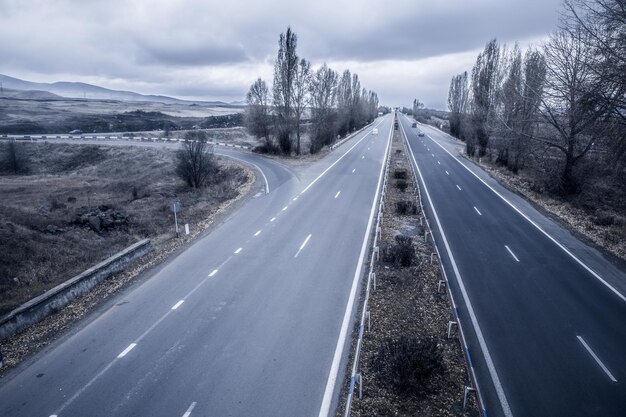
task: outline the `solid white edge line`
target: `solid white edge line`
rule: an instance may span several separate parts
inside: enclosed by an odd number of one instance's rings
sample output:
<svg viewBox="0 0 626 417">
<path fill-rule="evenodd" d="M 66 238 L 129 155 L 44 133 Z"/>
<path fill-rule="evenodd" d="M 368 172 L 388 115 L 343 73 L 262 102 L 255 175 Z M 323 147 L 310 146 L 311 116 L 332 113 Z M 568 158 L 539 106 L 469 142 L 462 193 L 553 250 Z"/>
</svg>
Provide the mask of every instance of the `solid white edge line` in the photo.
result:
<svg viewBox="0 0 626 417">
<path fill-rule="evenodd" d="M 122 358 L 128 354 L 131 350 L 135 348 L 136 344 L 137 343 L 132 343 L 118 355 L 117 358 Z"/>
<path fill-rule="evenodd" d="M 184 300 L 180 300 L 170 309 L 174 310 L 178 309 L 184 302 Z"/>
<path fill-rule="evenodd" d="M 218 272 L 218 269 L 215 269 L 207 276 L 212 277 Z"/>
<path fill-rule="evenodd" d="M 300 195 L 303 194 L 312 186 L 332 168 L 349 153 L 366 138 L 370 134 L 368 132 L 343 154 L 334 162 L 328 167 L 304 189 L 300 193 Z M 377 124 L 372 128 L 377 128 L 382 122 L 382 120 Z"/>
<path fill-rule="evenodd" d="M 622 294 L 614 287 L 606 281 L 597 273 L 571 252 L 562 244 L 553 237 L 525 214 L 506 198 L 488 184 L 460 160 L 431 137 L 427 135 L 431 141 L 432 141 L 440 147 L 454 159 L 463 167 L 499 197 L 514 210 L 549 239 L 586 270 L 615 294 L 623 301 L 626 302 L 626 297 Z"/>
<path fill-rule="evenodd" d="M 341 191 L 338 191 L 334 197 L 335 199 L 338 198 L 339 194 L 340 196 Z"/>
<path fill-rule="evenodd" d="M 365 232 L 360 254 L 355 272 L 348 302 L 344 315 L 342 324 L 326 386 L 318 417 L 328 417 L 329 415 L 338 375 L 341 358 L 347 338 L 349 324 L 363 265 L 369 241 L 373 221 L 377 206 L 377 202 L 383 177 L 386 159 L 390 148 L 393 129 L 390 128 L 386 152 L 382 161 L 376 192 L 373 201 L 369 221 Z"/>
<path fill-rule="evenodd" d="M 505 244 L 505 247 L 510 254 L 515 260 L 516 262 L 520 262 L 516 255 L 514 253 L 507 244 L 506 246 Z"/>
<path fill-rule="evenodd" d="M 182 416 L 183 417 L 189 417 L 191 414 L 197 403 L 196 402 L 192 402 L 192 403 L 186 411 Z"/>
<path fill-rule="evenodd" d="M 588 352 L 611 380 L 611 381 L 615 382 L 619 382 L 617 380 L 603 363 L 595 353 L 588 345 L 582 337 L 577 335 L 577 337 L 580 342 L 585 348 Z"/>
<path fill-rule="evenodd" d="M 430 197 L 428 189 L 425 182 L 410 146 L 409 147 L 410 153 L 424 189 L 428 202 L 430 206 L 451 264 L 458 283 L 475 332 L 497 395 L 504 414 L 507 417 L 513 416 L 490 353 L 474 311 L 459 270 L 456 263 L 433 203 Z"/>
<path fill-rule="evenodd" d="M 478 214 L 479 215 L 483 216 L 482 215 L 482 214 L 477 207 L 473 206 L 475 207 L 473 207 L 474 209 Z"/>
</svg>

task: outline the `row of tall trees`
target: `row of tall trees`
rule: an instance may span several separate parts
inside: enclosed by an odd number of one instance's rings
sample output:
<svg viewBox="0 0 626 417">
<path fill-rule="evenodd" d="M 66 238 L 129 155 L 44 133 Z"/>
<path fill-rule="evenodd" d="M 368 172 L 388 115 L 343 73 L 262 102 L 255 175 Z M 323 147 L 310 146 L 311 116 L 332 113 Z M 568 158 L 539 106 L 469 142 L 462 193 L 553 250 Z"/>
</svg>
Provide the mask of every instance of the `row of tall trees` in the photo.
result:
<svg viewBox="0 0 626 417">
<path fill-rule="evenodd" d="M 585 169 L 591 163 L 598 167 L 610 167 L 612 175 L 623 176 L 626 165 L 626 4 L 621 0 L 565 0 L 560 26 L 541 47 L 522 52 L 516 44 L 512 49 L 499 44 L 495 39 L 490 41 L 479 55 L 471 72 L 455 75 L 451 80 L 448 98 L 450 129 L 451 134 L 465 141 L 467 154 L 478 156 L 494 156 L 496 161 L 515 172 L 531 163 L 533 168 L 541 171 L 554 180 L 553 184 L 562 194 L 574 194 L 580 191 Z"/>
<path fill-rule="evenodd" d="M 270 152 L 287 154 L 303 152 L 303 132 L 307 130 L 309 151 L 316 154 L 323 146 L 332 144 L 336 139 L 369 123 L 376 117 L 379 105 L 377 94 L 362 87 L 358 75 L 346 70 L 341 74 L 328 67 L 325 63 L 315 71 L 312 67 L 311 63 L 297 55 L 297 35 L 289 27 L 286 32 L 280 35 L 271 91 L 266 82 L 259 78 L 251 86 L 247 94 L 246 125 L 249 132 L 262 141 L 264 150 Z M 305 130 L 303 125 L 305 121 L 309 122 Z"/>
</svg>

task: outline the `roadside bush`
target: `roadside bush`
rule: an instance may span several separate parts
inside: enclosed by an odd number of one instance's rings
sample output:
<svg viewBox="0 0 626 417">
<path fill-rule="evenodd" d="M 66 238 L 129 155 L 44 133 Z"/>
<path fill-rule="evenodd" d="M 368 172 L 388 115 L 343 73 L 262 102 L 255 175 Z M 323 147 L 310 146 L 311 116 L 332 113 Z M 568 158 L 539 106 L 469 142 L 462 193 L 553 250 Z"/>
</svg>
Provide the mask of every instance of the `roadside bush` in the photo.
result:
<svg viewBox="0 0 626 417">
<path fill-rule="evenodd" d="M 383 262 L 389 263 L 406 267 L 412 266 L 415 262 L 416 258 L 415 250 L 413 246 L 411 237 L 402 235 L 398 235 L 396 238 L 396 245 L 388 247 L 383 250 Z"/>
<path fill-rule="evenodd" d="M 408 182 L 404 180 L 397 180 L 395 184 L 395 186 L 400 192 L 404 193 L 408 187 Z"/>
<path fill-rule="evenodd" d="M 411 338 L 404 336 L 398 339 L 388 338 L 381 342 L 378 352 L 373 358 L 371 364 L 383 386 L 387 385 L 395 389 L 398 393 L 421 396 L 429 392 L 429 384 L 432 377 L 444 370 L 442 352 L 435 338 Z"/>
<path fill-rule="evenodd" d="M 183 142 L 181 149 L 177 151 L 177 155 L 176 172 L 179 177 L 184 180 L 189 187 L 195 189 L 201 188 L 206 186 L 214 180 L 219 171 L 219 167 L 214 157 L 213 151 L 213 147 L 207 143 L 207 134 L 203 131 L 190 131 L 185 134 L 185 142 Z"/>
<path fill-rule="evenodd" d="M 413 215 L 417 214 L 417 208 L 416 204 L 412 201 L 400 201 L 396 202 L 396 210 L 397 214 L 404 215 Z"/>
<path fill-rule="evenodd" d="M 394 178 L 397 179 L 402 179 L 406 180 L 408 177 L 408 173 L 406 169 L 395 169 L 394 172 Z"/>
</svg>

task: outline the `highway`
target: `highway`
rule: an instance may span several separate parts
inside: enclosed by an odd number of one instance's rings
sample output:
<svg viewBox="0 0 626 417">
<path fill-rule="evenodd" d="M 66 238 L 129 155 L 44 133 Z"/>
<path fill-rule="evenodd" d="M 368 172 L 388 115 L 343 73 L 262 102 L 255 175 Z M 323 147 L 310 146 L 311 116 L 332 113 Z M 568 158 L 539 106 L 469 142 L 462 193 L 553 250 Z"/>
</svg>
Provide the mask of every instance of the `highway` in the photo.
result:
<svg viewBox="0 0 626 417">
<path fill-rule="evenodd" d="M 252 154 L 218 151 L 256 165 L 264 172 L 265 193 L 259 193 L 208 234 L 114 298 L 78 324 L 76 328 L 4 376 L 0 383 L 0 416 L 187 416 L 325 416 L 334 409 L 346 367 L 347 352 L 363 263 L 382 177 L 383 163 L 390 139 L 392 115 L 374 121 L 380 133 L 373 136 L 369 127 L 325 157 L 296 175 L 276 162 Z"/>
<path fill-rule="evenodd" d="M 413 128 L 409 119 L 402 116 L 401 121 L 421 183 L 424 202 L 459 311 L 459 316 L 468 340 L 469 351 L 488 416 L 626 416 L 626 297 L 626 274 L 593 249 L 583 243 L 517 196 L 498 185 L 476 166 L 458 155 L 458 144 L 436 129 L 423 125 Z M 418 137 L 419 129 L 426 133 Z"/>
</svg>

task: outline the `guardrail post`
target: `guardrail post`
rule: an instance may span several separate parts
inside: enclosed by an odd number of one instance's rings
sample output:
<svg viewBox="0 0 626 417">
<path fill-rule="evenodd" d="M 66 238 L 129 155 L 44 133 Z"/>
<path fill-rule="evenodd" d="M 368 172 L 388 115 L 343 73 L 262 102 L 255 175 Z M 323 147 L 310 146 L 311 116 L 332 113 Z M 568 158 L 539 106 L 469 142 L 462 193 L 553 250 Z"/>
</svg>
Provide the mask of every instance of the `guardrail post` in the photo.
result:
<svg viewBox="0 0 626 417">
<path fill-rule="evenodd" d="M 376 257 L 376 261 L 379 261 L 380 257 L 379 253 L 380 251 L 378 246 L 377 245 L 374 249 L 374 252 Z"/>
<path fill-rule="evenodd" d="M 441 287 L 443 286 L 445 288 L 447 284 L 446 285 L 446 281 L 442 280 L 439 280 L 438 284 L 437 293 L 440 293 L 441 291 Z"/>
<path fill-rule="evenodd" d="M 424 234 L 424 242 L 427 242 L 428 234 L 430 233 L 429 231 L 425 231 Z"/>
<path fill-rule="evenodd" d="M 463 411 L 465 411 L 469 392 L 474 392 L 475 390 L 475 388 L 470 386 L 465 386 L 464 389 L 464 396 L 463 407 Z"/>
<path fill-rule="evenodd" d="M 376 233 L 378 237 L 378 239 L 381 239 L 382 237 L 382 232 L 381 227 L 377 227 L 376 232 Z"/>
<path fill-rule="evenodd" d="M 362 384 L 363 386 L 362 379 L 362 374 L 360 373 L 358 374 L 359 392 L 359 400 L 363 399 L 362 398 Z"/>
<path fill-rule="evenodd" d="M 456 321 L 449 321 L 448 326 L 447 338 L 449 339 L 451 336 L 451 334 L 453 326 L 457 324 Z"/>
<path fill-rule="evenodd" d="M 376 290 L 376 276 L 375 272 L 370 272 L 370 278 L 372 281 L 373 285 L 373 289 Z"/>
<path fill-rule="evenodd" d="M 371 311 L 367 310 L 369 311 L 366 311 L 366 316 L 368 321 L 368 325 L 367 330 L 369 333 L 371 330 Z"/>
<path fill-rule="evenodd" d="M 438 255 L 436 254 L 438 253 L 431 253 L 430 258 L 430 264 L 434 263 L 433 262 L 433 257 Z"/>
</svg>

